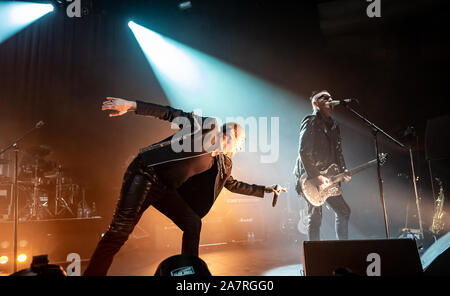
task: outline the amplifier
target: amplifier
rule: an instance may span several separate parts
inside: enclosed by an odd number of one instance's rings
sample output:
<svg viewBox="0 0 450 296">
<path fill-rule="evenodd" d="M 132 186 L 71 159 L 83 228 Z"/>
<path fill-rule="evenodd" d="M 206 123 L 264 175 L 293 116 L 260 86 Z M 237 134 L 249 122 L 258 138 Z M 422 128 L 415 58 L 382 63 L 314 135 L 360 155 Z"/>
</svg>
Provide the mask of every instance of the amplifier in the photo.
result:
<svg viewBox="0 0 450 296">
<path fill-rule="evenodd" d="M 303 263 L 305 275 L 310 276 L 325 276 L 349 274 L 367 276 L 394 275 L 416 275 L 422 273 L 422 266 L 417 248 L 416 242 L 411 239 L 381 239 L 377 240 L 359 240 L 337 241 L 305 241 L 303 244 Z"/>
<path fill-rule="evenodd" d="M 260 201 L 256 199 L 231 199 L 227 200 L 225 220 L 228 241 L 235 243 L 250 243 L 264 240 L 266 235 L 265 231 L 264 222 Z"/>
</svg>

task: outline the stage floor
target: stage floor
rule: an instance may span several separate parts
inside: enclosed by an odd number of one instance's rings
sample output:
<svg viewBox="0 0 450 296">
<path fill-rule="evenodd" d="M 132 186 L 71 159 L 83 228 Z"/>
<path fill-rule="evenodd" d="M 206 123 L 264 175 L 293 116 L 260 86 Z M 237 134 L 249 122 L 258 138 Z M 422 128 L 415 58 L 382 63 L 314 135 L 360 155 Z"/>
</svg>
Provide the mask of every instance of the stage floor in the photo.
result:
<svg viewBox="0 0 450 296">
<path fill-rule="evenodd" d="M 280 242 L 278 247 L 274 242 L 257 242 L 259 243 L 237 244 L 229 244 L 205 247 L 201 247 L 199 256 L 205 261 L 213 276 L 302 276 L 301 253 L 300 243 L 292 243 Z M 177 254 L 177 250 L 164 250 L 156 252 L 148 252 L 144 246 L 140 247 L 134 242 L 130 242 L 130 244 L 125 246 L 117 255 L 109 271 L 108 275 L 115 276 L 148 276 L 154 274 L 160 262 L 169 257 Z"/>
</svg>

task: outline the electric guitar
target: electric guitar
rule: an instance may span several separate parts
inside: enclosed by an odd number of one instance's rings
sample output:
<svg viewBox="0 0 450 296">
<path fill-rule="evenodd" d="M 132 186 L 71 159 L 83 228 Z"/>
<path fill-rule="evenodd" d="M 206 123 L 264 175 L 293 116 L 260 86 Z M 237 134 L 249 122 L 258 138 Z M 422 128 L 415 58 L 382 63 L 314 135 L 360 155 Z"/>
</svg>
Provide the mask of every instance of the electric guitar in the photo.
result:
<svg viewBox="0 0 450 296">
<path fill-rule="evenodd" d="M 340 173 L 337 164 L 331 164 L 327 169 L 320 172 L 321 175 L 328 178 L 330 180 L 328 184 L 323 184 L 318 187 L 313 183 L 312 179 L 306 179 L 306 173 L 302 174 L 300 178 L 300 182 L 303 195 L 311 204 L 315 206 L 319 206 L 323 205 L 326 201 L 328 197 L 333 196 L 340 195 L 342 191 L 340 184 L 346 176 L 351 176 L 360 172 L 365 169 L 377 164 L 377 158 L 350 170 L 346 173 Z M 382 166 L 385 162 L 387 154 L 385 153 L 379 153 L 380 163 Z"/>
</svg>

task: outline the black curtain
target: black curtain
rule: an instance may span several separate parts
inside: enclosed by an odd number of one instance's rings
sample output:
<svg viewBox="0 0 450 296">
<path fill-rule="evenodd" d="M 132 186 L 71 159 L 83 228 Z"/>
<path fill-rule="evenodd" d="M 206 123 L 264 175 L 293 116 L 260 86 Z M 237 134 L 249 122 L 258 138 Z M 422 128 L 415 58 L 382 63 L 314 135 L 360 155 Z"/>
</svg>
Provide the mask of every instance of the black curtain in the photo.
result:
<svg viewBox="0 0 450 296">
<path fill-rule="evenodd" d="M 117 198 L 116 194 L 121 184 L 121 176 L 129 159 L 135 155 L 138 148 L 157 138 L 159 134 L 145 132 L 149 125 L 157 129 L 159 123 L 150 120 L 130 122 L 128 118 L 109 118 L 101 109 L 101 102 L 107 96 L 149 98 L 158 103 L 168 104 L 151 70 L 124 19 L 116 14 L 95 13 L 76 19 L 67 18 L 63 12 L 55 12 L 43 17 L 0 44 L 0 146 L 5 146 L 31 128 L 41 119 L 46 123 L 43 127 L 27 137 L 20 145 L 22 159 L 31 148 L 40 145 L 48 145 L 53 152 L 46 158 L 62 165 L 66 174 L 73 178 L 74 182 L 87 189 L 87 200 L 96 201 L 101 195 L 107 207 L 114 206 L 107 200 Z"/>
</svg>

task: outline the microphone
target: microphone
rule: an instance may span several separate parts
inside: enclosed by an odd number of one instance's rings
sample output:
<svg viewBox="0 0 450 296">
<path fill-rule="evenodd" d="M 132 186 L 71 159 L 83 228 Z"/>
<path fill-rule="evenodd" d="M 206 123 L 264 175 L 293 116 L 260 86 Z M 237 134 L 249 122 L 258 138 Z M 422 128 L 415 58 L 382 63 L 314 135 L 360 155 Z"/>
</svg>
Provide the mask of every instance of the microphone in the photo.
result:
<svg viewBox="0 0 450 296">
<path fill-rule="evenodd" d="M 333 107 L 334 107 L 341 104 L 345 105 L 350 103 L 352 102 L 356 102 L 357 104 L 359 103 L 357 99 L 345 99 L 341 100 L 333 100 L 329 102 L 329 105 Z"/>
<path fill-rule="evenodd" d="M 275 191 L 274 194 L 272 203 L 272 207 L 276 207 L 274 206 L 276 205 L 279 194 L 278 195 Z M 276 189 L 278 188 L 278 184 L 275 188 Z"/>
<path fill-rule="evenodd" d="M 44 121 L 40 120 L 42 121 L 38 121 L 40 122 L 36 123 L 35 128 L 39 128 L 43 126 L 44 126 L 45 122 L 44 124 Z"/>
</svg>

